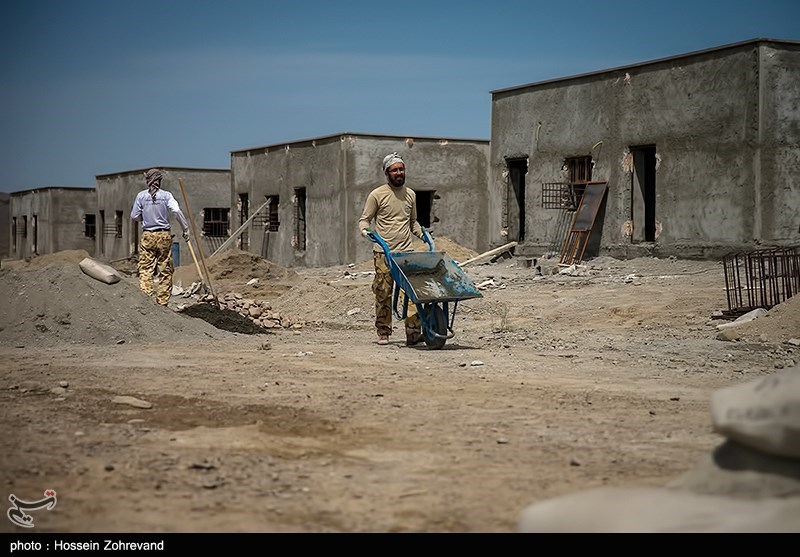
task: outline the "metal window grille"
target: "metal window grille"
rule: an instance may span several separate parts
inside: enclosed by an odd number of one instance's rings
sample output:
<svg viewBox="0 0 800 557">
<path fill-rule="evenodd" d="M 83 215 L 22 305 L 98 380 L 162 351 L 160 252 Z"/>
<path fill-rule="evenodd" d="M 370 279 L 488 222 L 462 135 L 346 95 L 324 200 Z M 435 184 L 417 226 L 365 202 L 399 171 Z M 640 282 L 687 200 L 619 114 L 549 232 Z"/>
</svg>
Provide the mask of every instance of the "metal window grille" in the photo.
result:
<svg viewBox="0 0 800 557">
<path fill-rule="evenodd" d="M 542 183 L 542 207 L 546 209 L 561 209 L 571 211 L 577 210 L 579 198 L 577 195 L 573 184 L 565 183 Z"/>
<path fill-rule="evenodd" d="M 216 237 L 227 237 L 229 228 L 229 208 L 205 208 L 203 211 L 204 218 L 203 229 L 203 234 L 207 237 L 211 238 Z"/>
</svg>

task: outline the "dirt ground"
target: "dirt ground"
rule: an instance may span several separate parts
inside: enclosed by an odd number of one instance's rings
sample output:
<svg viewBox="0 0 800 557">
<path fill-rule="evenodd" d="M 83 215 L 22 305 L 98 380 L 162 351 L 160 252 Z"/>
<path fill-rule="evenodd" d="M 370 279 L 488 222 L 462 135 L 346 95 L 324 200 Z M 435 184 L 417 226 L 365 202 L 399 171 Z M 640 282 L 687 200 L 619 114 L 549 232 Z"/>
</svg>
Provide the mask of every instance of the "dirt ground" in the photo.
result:
<svg viewBox="0 0 800 557">
<path fill-rule="evenodd" d="M 532 502 L 597 486 L 662 486 L 688 470 L 722 441 L 711 429 L 708 397 L 716 389 L 772 373 L 800 362 L 800 297 L 791 298 L 723 340 L 718 338 L 719 313 L 728 309 L 721 262 L 646 258 L 622 261 L 604 257 L 591 260 L 576 275 L 560 274 L 554 262 L 507 258 L 463 267 L 484 296 L 458 303 L 453 336 L 441 350 L 405 346 L 401 327 L 386 346 L 376 345 L 369 262 L 326 269 L 287 269 L 239 252 L 210 262 L 217 299 L 227 294 L 270 305 L 277 326 L 250 334 L 222 329 L 185 311 L 197 300 L 175 295 L 166 309 L 143 296 L 133 275 L 111 286 L 84 275 L 77 265 L 86 252 L 63 252 L 25 262 L 3 261 L 0 273 L 0 388 L 2 497 L 35 501 L 48 489 L 57 491 L 56 507 L 31 511 L 38 532 L 514 532 L 522 510 Z M 476 254 L 445 240 L 438 248 L 460 262 Z M 176 271 L 176 283 L 187 288 L 198 276 L 191 266 Z M 3 519 L 1 532 L 19 532 L 23 529 Z"/>
</svg>

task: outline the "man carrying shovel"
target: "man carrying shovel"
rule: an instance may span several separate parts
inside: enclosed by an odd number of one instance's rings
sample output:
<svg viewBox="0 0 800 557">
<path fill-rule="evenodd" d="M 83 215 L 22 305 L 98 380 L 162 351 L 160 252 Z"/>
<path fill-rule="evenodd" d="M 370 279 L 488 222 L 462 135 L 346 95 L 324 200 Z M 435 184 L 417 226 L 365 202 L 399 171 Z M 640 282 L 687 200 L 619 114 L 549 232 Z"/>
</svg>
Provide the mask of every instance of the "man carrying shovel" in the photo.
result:
<svg viewBox="0 0 800 557">
<path fill-rule="evenodd" d="M 142 222 L 142 232 L 139 249 L 138 267 L 140 288 L 149 297 L 154 293 L 153 280 L 154 271 L 158 269 L 159 279 L 155 302 L 163 306 L 167 305 L 172 292 L 172 280 L 174 269 L 172 257 L 172 238 L 169 218 L 171 213 L 175 216 L 182 228 L 184 241 L 189 241 L 189 225 L 179 206 L 178 202 L 170 192 L 161 189 L 162 173 L 159 169 L 150 169 L 145 173 L 146 189 L 139 192 L 134 202 L 131 214 L 132 220 Z"/>
</svg>

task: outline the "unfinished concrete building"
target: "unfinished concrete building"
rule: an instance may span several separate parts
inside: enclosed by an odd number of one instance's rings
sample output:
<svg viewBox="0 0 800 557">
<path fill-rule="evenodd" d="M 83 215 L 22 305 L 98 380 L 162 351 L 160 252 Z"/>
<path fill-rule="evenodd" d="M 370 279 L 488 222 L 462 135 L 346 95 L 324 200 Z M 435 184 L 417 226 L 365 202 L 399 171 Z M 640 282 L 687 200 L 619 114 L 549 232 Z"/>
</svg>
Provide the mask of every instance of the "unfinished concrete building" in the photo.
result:
<svg viewBox="0 0 800 557">
<path fill-rule="evenodd" d="M 385 155 L 395 151 L 405 159 L 407 170 L 407 185 L 417 192 L 418 221 L 434 233 L 479 251 L 488 246 L 487 225 L 489 221 L 487 195 L 489 140 L 396 136 L 353 133 L 342 133 L 305 140 L 234 151 L 231 155 L 232 183 L 237 225 L 247 224 L 238 240 L 240 248 L 285 266 L 319 267 L 358 262 L 369 257 L 373 245 L 358 234 L 357 225 L 369 191 L 386 182 L 381 165 Z"/>
<path fill-rule="evenodd" d="M 675 255 L 686 258 L 716 258 L 733 251 L 769 245 L 786 246 L 800 242 L 800 46 L 796 41 L 756 39 L 667 58 L 591 73 L 492 91 L 491 154 L 489 193 L 492 244 L 519 241 L 518 253 L 537 255 L 556 252 L 568 263 L 602 253 L 618 257 Z"/>
<path fill-rule="evenodd" d="M 203 254 L 210 254 L 227 239 L 230 233 L 230 171 L 226 169 L 205 169 L 159 166 L 100 175 L 96 175 L 97 203 L 97 257 L 111 261 L 131 257 L 137 253 L 141 231 L 141 222 L 132 222 L 130 215 L 136 195 L 147 187 L 143 176 L 149 168 L 160 168 L 164 175 L 161 188 L 173 194 L 190 224 L 193 219 L 202 243 Z M 192 264 L 191 255 L 181 237 L 181 227 L 172 216 L 171 225 L 175 243 L 174 261 L 176 265 Z M 189 206 L 185 202 L 179 180 L 182 180 Z"/>
<path fill-rule="evenodd" d="M 91 256 L 94 252 L 94 241 L 95 229 L 93 220 L 96 208 L 95 189 L 90 187 L 83 188 L 67 187 L 43 187 L 10 193 L 10 259 L 24 259 L 66 250 L 86 250 Z"/>
</svg>

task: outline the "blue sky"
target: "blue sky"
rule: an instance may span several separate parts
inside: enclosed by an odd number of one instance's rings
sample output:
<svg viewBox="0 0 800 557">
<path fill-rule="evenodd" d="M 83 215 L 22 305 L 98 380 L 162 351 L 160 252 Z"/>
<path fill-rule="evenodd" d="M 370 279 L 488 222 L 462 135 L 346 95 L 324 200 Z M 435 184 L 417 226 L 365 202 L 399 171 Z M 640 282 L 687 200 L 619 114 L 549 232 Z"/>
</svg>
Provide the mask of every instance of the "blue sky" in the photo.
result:
<svg viewBox="0 0 800 557">
<path fill-rule="evenodd" d="M 0 41 L 0 191 L 10 192 L 45 186 L 95 186 L 95 175 L 161 165 L 206 168 L 229 168 L 230 151 L 344 132 L 490 139 L 491 90 L 621 66 L 757 38 L 800 40 L 800 0 L 657 1 L 603 0 L 537 1 L 487 0 L 378 2 L 374 1 L 136 0 L 1 0 L 0 17 L 5 26 Z"/>
</svg>

